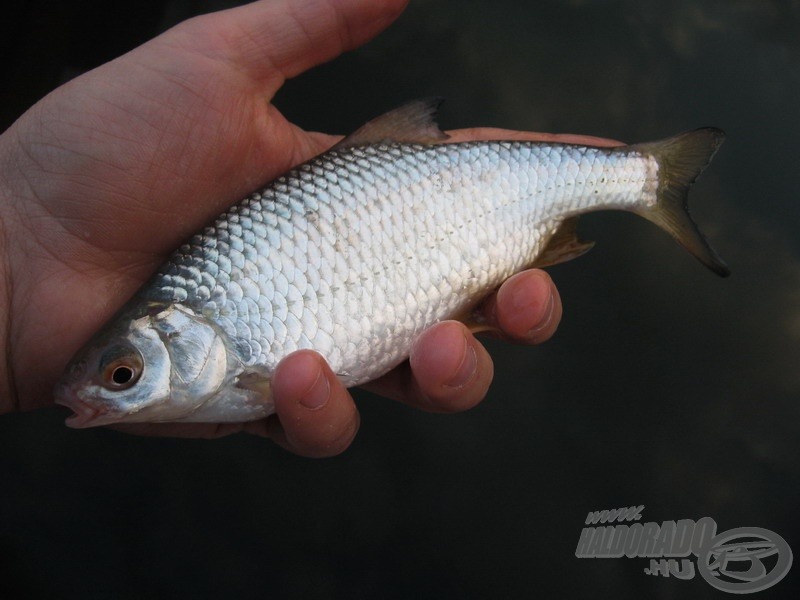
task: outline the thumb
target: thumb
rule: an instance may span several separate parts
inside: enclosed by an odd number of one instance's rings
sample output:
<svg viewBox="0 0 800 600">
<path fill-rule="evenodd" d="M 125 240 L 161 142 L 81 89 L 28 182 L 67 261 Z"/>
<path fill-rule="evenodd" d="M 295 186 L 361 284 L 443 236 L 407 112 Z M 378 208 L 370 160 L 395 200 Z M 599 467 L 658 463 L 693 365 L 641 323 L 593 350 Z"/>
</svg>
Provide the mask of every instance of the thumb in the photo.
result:
<svg viewBox="0 0 800 600">
<path fill-rule="evenodd" d="M 409 0 L 263 0 L 243 6 L 193 19 L 182 24 L 187 45 L 210 58 L 223 61 L 252 79 L 266 84 L 268 93 L 273 94 L 286 79 L 291 78 L 344 52 L 361 46 L 383 30 L 397 18 Z M 195 28 L 201 28 L 204 35 L 197 35 Z"/>
</svg>

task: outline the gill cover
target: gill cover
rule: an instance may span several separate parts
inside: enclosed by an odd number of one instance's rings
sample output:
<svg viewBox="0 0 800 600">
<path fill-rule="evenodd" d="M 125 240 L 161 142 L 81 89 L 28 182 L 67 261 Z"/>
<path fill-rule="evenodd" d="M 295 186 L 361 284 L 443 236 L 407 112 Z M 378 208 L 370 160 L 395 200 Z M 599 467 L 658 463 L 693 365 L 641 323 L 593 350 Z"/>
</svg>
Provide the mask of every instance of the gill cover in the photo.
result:
<svg viewBox="0 0 800 600">
<path fill-rule="evenodd" d="M 75 415 L 66 421 L 71 427 L 87 427 L 122 422 L 168 421 L 188 419 L 217 393 L 228 377 L 229 359 L 222 333 L 201 316 L 180 305 L 149 304 L 143 308 L 125 310 L 78 355 L 74 358 L 56 392 L 56 402 L 72 409 Z"/>
</svg>

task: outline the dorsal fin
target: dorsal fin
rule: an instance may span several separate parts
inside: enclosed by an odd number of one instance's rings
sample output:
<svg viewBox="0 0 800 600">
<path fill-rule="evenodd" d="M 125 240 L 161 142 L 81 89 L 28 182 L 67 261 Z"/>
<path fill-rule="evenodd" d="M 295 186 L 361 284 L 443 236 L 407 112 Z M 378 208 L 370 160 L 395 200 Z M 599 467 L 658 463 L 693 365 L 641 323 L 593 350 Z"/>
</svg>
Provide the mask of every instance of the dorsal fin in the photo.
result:
<svg viewBox="0 0 800 600">
<path fill-rule="evenodd" d="M 435 120 L 435 115 L 443 100 L 439 97 L 431 97 L 412 101 L 379 116 L 365 124 L 331 148 L 337 149 L 388 142 L 399 142 L 429 144 L 446 140 L 449 136 L 440 130 Z"/>
<path fill-rule="evenodd" d="M 565 219 L 556 229 L 547 242 L 546 246 L 532 266 L 539 268 L 562 263 L 577 258 L 589 250 L 594 246 L 594 242 L 588 242 L 581 240 L 577 235 L 576 229 L 578 220 L 578 216 Z"/>
</svg>

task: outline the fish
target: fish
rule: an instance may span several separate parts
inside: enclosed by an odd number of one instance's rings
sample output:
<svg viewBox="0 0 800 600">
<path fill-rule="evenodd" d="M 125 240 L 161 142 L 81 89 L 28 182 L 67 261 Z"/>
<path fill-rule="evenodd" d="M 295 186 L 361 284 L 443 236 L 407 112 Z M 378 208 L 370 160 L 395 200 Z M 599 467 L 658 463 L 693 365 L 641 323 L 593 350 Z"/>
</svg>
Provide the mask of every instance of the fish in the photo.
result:
<svg viewBox="0 0 800 600">
<path fill-rule="evenodd" d="M 661 141 L 606 148 L 557 143 L 504 140 L 453 143 L 436 125 L 435 114 L 442 99 L 426 98 L 407 103 L 365 124 L 326 152 L 294 168 L 236 204 L 178 248 L 130 300 L 71 360 L 54 393 L 56 402 L 73 410 L 65 424 L 77 428 L 132 422 L 242 422 L 261 419 L 275 412 L 270 381 L 279 360 L 299 349 L 311 349 L 321 354 L 348 388 L 376 379 L 407 359 L 414 340 L 424 330 L 444 319 L 460 319 L 476 331 L 485 326 L 475 314 L 480 302 L 510 276 L 527 268 L 549 266 L 579 257 L 594 245 L 577 236 L 576 223 L 582 213 L 610 209 L 630 211 L 660 226 L 714 273 L 725 277 L 730 271 L 688 214 L 687 191 L 718 150 L 726 135 L 715 127 L 700 128 Z"/>
</svg>

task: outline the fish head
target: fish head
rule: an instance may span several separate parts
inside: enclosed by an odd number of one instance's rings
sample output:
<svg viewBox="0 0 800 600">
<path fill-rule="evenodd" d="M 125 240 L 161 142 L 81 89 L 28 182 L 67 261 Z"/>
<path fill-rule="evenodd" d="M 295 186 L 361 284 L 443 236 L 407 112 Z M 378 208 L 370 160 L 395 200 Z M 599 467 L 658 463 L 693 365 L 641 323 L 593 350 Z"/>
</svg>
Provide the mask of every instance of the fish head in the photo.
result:
<svg viewBox="0 0 800 600">
<path fill-rule="evenodd" d="M 227 349 L 225 334 L 209 320 L 184 306 L 175 304 L 147 303 L 123 311 L 73 358 L 55 392 L 55 403 L 69 407 L 75 413 L 65 421 L 69 427 L 80 428 L 128 422 L 150 422 L 186 420 L 221 389 L 236 368 Z"/>
</svg>

